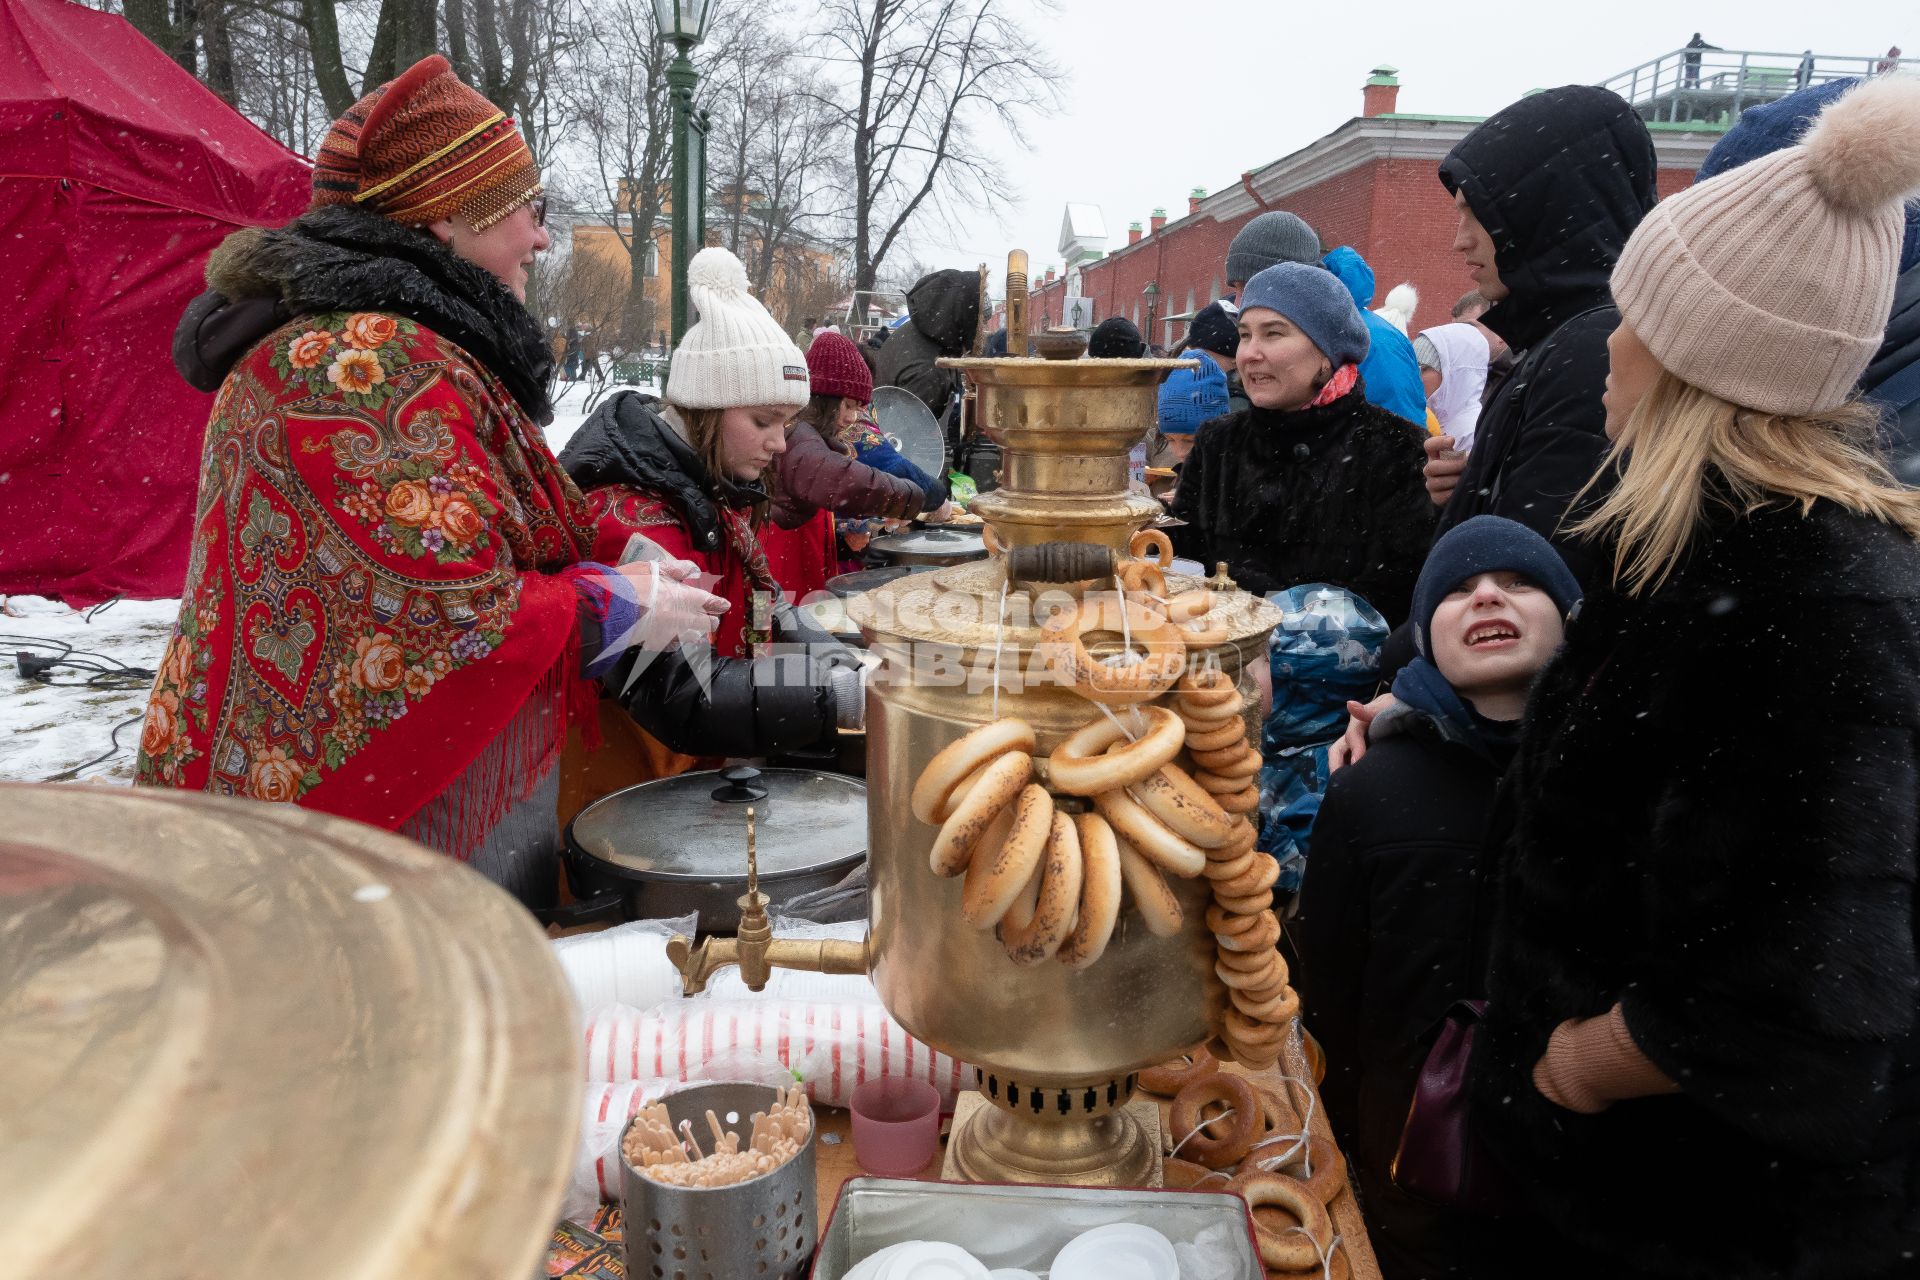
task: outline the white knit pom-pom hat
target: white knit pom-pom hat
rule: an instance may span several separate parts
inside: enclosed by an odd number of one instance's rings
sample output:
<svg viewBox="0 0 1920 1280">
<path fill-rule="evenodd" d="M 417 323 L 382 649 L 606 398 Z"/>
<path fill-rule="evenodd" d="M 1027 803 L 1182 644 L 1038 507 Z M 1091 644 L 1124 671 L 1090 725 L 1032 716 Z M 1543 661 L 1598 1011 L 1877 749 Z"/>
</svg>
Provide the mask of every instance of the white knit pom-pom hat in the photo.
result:
<svg viewBox="0 0 1920 1280">
<path fill-rule="evenodd" d="M 1904 226 L 1903 200 L 1920 189 L 1920 78 L 1882 76 L 1850 92 L 1823 111 L 1800 144 L 1751 161 L 1661 201 L 1636 228 L 1613 273 L 1612 289 L 1623 318 L 1665 369 L 1687 382 L 1734 404 L 1770 413 L 1810 416 L 1845 403 L 1882 341 L 1895 287 Z"/>
<path fill-rule="evenodd" d="M 692 410 L 758 406 L 803 406 L 809 401 L 809 377 L 804 355 L 751 293 L 743 264 L 726 249 L 715 247 L 701 250 L 688 265 L 687 295 L 698 316 L 673 353 L 665 391 L 666 401 Z"/>
</svg>

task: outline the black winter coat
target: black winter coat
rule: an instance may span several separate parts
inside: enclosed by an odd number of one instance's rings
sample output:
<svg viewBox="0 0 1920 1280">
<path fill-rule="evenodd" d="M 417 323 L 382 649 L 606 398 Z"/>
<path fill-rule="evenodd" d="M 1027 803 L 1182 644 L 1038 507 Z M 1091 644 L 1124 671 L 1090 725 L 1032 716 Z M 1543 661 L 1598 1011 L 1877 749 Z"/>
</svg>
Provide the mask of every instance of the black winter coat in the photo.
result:
<svg viewBox="0 0 1920 1280">
<path fill-rule="evenodd" d="M 632 688 L 625 688 L 639 654 L 621 659 L 603 680 L 634 721 L 673 751 L 701 757 L 758 757 L 800 750 L 834 738 L 838 721 L 830 671 L 859 664 L 857 657 L 781 599 L 776 602 L 772 629 L 784 652 L 750 659 L 711 656 L 703 672 L 679 650 L 653 655 Z M 746 486 L 730 485 L 721 493 L 695 452 L 656 412 L 659 402 L 625 391 L 606 402 L 580 426 L 560 456 L 561 465 L 583 491 L 617 483 L 660 495 L 676 511 L 694 546 L 716 548 L 725 543 L 715 502 L 746 500 L 765 495 Z M 598 640 L 583 623 L 584 643 Z"/>
<path fill-rule="evenodd" d="M 1438 170 L 1448 191 L 1462 194 L 1494 242 L 1496 268 L 1509 294 L 1481 317 L 1518 354 L 1515 369 L 1483 408 L 1468 464 L 1438 526 L 1438 534 L 1477 514 L 1492 513 L 1519 521 L 1550 539 L 1583 585 L 1593 586 L 1605 556 L 1558 531 L 1575 494 L 1593 477 L 1608 449 L 1601 398 L 1608 366 L 1606 340 L 1620 320 L 1609 293 L 1609 276 L 1629 236 L 1655 201 L 1656 160 L 1647 127 L 1624 101 L 1607 90 L 1570 85 L 1529 96 L 1491 117 L 1454 147 Z"/>
<path fill-rule="evenodd" d="M 1416 575 L 1430 541 L 1434 510 L 1423 489 L 1421 438 L 1403 419 L 1366 402 L 1362 383 L 1332 404 L 1285 413 L 1253 408 L 1202 424 L 1182 473 L 1172 513 L 1189 524 L 1168 530 L 1177 553 L 1209 568 L 1223 560 L 1242 588 L 1258 595 L 1316 581 L 1344 587 L 1361 595 L 1394 624 L 1406 618 Z"/>
<path fill-rule="evenodd" d="M 1920 947 L 1914 908 L 1920 873 L 1920 548 L 1898 531 L 1822 502 L 1804 519 L 1795 507 L 1717 519 L 1673 579 L 1644 599 L 1592 592 L 1533 694 L 1510 784 L 1513 833 L 1498 867 L 1502 898 L 1491 938 L 1490 1009 L 1473 1061 L 1475 1103 L 1496 1155 L 1562 1257 L 1587 1259 L 1596 1275 L 1861 1280 L 1914 1276 L 1920 1251 Z M 1593 1117 L 1560 1110 L 1532 1088 L 1531 1070 L 1562 1020 L 1603 1014 L 1617 1001 L 1636 1044 L 1683 1092 L 1619 1102 Z"/>
<path fill-rule="evenodd" d="M 1390 1171 L 1431 1029 L 1456 1000 L 1481 994 L 1471 947 L 1480 855 L 1509 746 L 1482 752 L 1448 737 L 1430 715 L 1401 706 L 1373 730 L 1374 739 L 1363 759 L 1333 775 L 1317 816 L 1296 918 L 1288 928 L 1299 958 L 1294 974 L 1306 1026 L 1324 1049 L 1327 1071 L 1319 1093 L 1362 1198 L 1372 1242 L 1387 1280 L 1444 1275 L 1458 1262 L 1458 1223 L 1394 1188 Z"/>
<path fill-rule="evenodd" d="M 961 389 L 960 373 L 936 367 L 937 359 L 962 355 L 972 346 L 978 325 L 980 304 L 979 273 L 950 269 L 928 274 L 908 291 L 909 322 L 893 331 L 874 357 L 875 386 L 900 386 L 923 400 L 938 420 L 945 417 L 950 401 Z"/>
</svg>

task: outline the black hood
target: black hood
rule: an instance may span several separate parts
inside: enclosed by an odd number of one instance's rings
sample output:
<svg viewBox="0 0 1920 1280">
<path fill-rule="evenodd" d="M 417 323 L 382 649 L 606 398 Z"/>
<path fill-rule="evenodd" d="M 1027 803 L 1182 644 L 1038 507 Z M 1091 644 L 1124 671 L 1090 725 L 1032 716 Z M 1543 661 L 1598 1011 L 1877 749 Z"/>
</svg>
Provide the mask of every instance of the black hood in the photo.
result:
<svg viewBox="0 0 1920 1280">
<path fill-rule="evenodd" d="M 247 229 L 228 237 L 208 261 L 207 278 L 211 289 L 191 303 L 175 334 L 173 359 L 182 376 L 199 389 L 214 390 L 238 361 L 261 340 L 293 318 L 339 311 L 379 311 L 405 316 L 466 351 L 503 382 L 527 416 L 546 426 L 554 415 L 548 390 L 555 362 L 541 326 L 506 286 L 486 270 L 456 256 L 430 234 L 353 207 L 329 207 L 305 214 L 278 230 Z"/>
<path fill-rule="evenodd" d="M 1450 192 L 1462 194 L 1494 242 L 1497 272 L 1510 293 L 1481 319 L 1514 348 L 1524 350 L 1574 314 L 1608 302 L 1610 274 L 1631 233 L 1656 201 L 1656 158 L 1648 128 L 1621 97 L 1607 90 L 1585 86 L 1566 86 L 1533 94 L 1493 115 L 1457 144 L 1438 168 L 1440 179 Z"/>
<path fill-rule="evenodd" d="M 572 436 L 557 460 L 583 493 L 608 485 L 620 485 L 660 495 L 673 507 L 703 550 L 717 549 L 721 536 L 715 493 L 729 506 L 746 507 L 768 498 L 762 487 L 728 482 L 718 488 L 693 447 L 660 415 L 661 402 L 636 392 L 623 391 L 603 402 Z"/>
<path fill-rule="evenodd" d="M 978 273 L 954 268 L 929 274 L 917 282 L 907 294 L 912 325 L 946 355 L 956 355 L 970 349 L 976 334 L 980 310 L 980 283 Z"/>
</svg>

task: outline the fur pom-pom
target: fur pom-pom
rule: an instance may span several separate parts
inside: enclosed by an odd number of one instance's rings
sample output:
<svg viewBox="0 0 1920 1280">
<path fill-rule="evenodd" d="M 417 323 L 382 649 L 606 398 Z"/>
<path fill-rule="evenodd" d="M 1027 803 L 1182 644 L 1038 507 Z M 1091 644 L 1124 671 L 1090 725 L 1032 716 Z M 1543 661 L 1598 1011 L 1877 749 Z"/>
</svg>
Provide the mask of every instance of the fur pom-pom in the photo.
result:
<svg viewBox="0 0 1920 1280">
<path fill-rule="evenodd" d="M 1860 213 L 1871 212 L 1920 191 L 1920 77 L 1882 75 L 1839 98 L 1822 112 L 1803 140 L 1810 176 L 1823 197 L 1837 208 Z"/>
<path fill-rule="evenodd" d="M 1389 291 L 1382 306 L 1376 309 L 1374 313 L 1385 319 L 1403 334 L 1407 333 L 1409 326 L 1418 307 L 1419 296 L 1416 287 L 1409 282 L 1402 282 Z"/>
<path fill-rule="evenodd" d="M 693 257 L 688 267 L 687 283 L 690 288 L 702 288 L 718 292 L 746 293 L 749 288 L 749 280 L 743 264 L 728 250 L 718 247 L 710 247 L 702 250 Z"/>
</svg>

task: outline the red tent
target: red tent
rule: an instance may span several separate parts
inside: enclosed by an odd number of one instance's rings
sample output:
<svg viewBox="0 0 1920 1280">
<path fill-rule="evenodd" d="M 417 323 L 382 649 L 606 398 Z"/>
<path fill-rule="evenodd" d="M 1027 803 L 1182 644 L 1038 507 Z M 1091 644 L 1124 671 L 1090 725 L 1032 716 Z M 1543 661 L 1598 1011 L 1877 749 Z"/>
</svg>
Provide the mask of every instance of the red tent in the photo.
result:
<svg viewBox="0 0 1920 1280">
<path fill-rule="evenodd" d="M 205 257 L 235 227 L 281 225 L 306 207 L 311 179 L 306 162 L 243 118 L 121 19 L 60 0 L 0 0 L 0 241 L 7 259 L 0 286 L 0 593 L 52 594 L 82 605 L 119 593 L 151 599 L 179 594 L 184 577 L 209 396 L 190 390 L 170 365 L 171 332 L 186 304 L 202 289 Z"/>
</svg>

